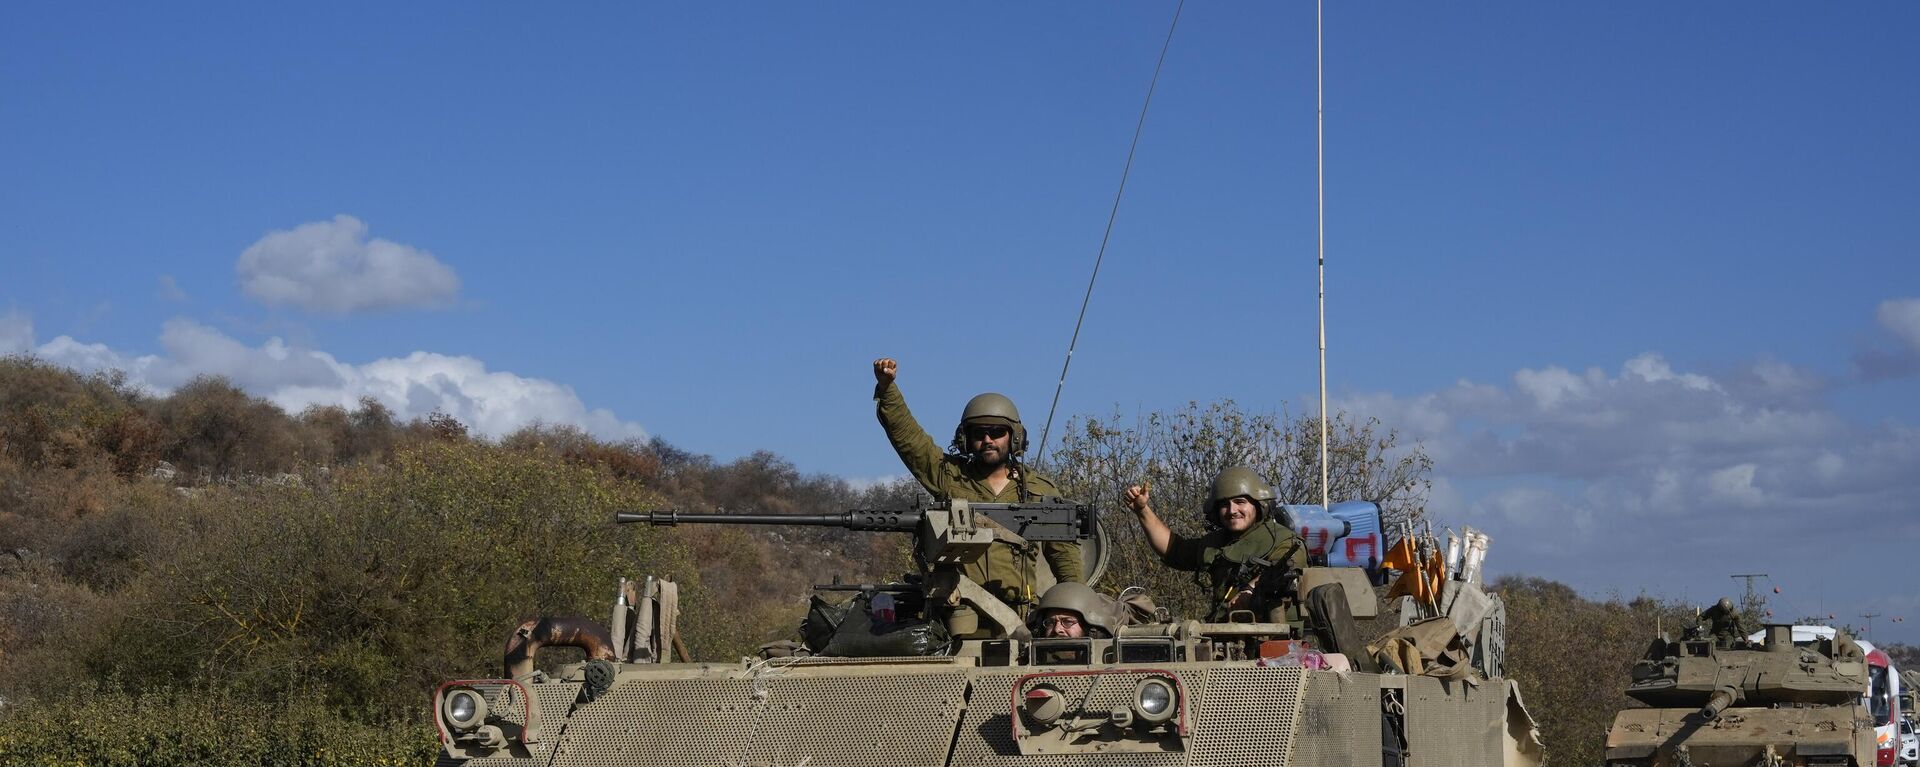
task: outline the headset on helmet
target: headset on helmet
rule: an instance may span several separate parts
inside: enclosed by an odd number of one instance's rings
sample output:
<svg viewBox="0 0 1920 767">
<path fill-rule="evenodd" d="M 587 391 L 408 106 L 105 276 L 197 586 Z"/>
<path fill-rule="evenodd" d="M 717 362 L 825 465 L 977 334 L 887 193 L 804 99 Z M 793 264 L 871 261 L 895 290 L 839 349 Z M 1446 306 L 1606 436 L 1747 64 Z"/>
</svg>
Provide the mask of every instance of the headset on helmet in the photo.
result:
<svg viewBox="0 0 1920 767">
<path fill-rule="evenodd" d="M 956 427 L 950 448 L 953 452 L 963 454 L 968 453 L 966 431 L 969 426 L 979 424 L 1008 426 L 1013 433 L 1009 448 L 1010 457 L 1017 457 L 1023 454 L 1027 446 L 1027 434 L 1021 423 L 1017 409 L 1011 399 L 1001 394 L 989 392 L 975 396 L 966 405 L 959 423 Z"/>
<path fill-rule="evenodd" d="M 1218 505 L 1223 501 L 1238 497 L 1248 497 L 1254 502 L 1261 519 L 1267 518 L 1276 497 L 1274 490 L 1254 470 L 1244 467 L 1232 467 L 1222 471 L 1214 478 L 1208 498 L 1201 513 L 1211 527 L 1222 527 L 1218 513 Z"/>
</svg>

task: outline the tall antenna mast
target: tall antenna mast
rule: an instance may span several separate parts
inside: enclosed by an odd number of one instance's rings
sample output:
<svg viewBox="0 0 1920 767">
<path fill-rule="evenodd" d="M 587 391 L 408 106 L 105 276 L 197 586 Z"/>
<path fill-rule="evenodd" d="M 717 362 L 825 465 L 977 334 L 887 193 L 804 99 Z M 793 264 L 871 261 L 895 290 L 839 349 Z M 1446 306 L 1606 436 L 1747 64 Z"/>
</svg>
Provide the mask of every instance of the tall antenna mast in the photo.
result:
<svg viewBox="0 0 1920 767">
<path fill-rule="evenodd" d="M 1329 465 L 1329 426 L 1326 375 L 1325 267 L 1324 176 L 1324 94 L 1323 53 L 1323 0 L 1316 0 L 1316 97 L 1318 232 L 1319 330 L 1319 384 L 1321 425 L 1320 454 L 1322 509 L 1330 508 L 1329 495 L 1330 470 Z"/>
<path fill-rule="evenodd" d="M 1762 603 L 1758 600 L 1754 585 L 1755 579 L 1769 577 L 1764 573 L 1748 573 L 1746 574 L 1734 574 L 1729 577 L 1736 579 L 1744 579 L 1746 583 L 1743 607 Z"/>
</svg>

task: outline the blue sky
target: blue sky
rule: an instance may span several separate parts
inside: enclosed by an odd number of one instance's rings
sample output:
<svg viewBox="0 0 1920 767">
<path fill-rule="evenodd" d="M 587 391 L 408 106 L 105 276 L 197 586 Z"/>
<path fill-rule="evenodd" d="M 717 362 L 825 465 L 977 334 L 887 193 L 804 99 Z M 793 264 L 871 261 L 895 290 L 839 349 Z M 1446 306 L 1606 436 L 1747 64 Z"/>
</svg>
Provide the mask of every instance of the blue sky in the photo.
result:
<svg viewBox="0 0 1920 767">
<path fill-rule="evenodd" d="M 441 408 L 492 434 L 535 419 L 576 423 L 608 437 L 651 435 L 726 459 L 769 448 L 806 469 L 868 480 L 900 473 L 871 417 L 869 360 L 897 356 L 909 399 L 937 430 L 978 390 L 1005 390 L 1042 422 L 1172 3 L 1063 3 L 948 6 L 843 3 L 529 8 L 507 5 L 12 5 L 0 11 L 0 312 L 0 352 L 28 352 L 79 367 L 121 366 L 158 391 L 215 372 L 291 408 L 377 395 L 410 416 Z M 1790 611 L 1911 616 L 1881 636 L 1920 642 L 1920 512 L 1920 115 L 1919 6 L 1909 3 L 1334 4 L 1327 17 L 1327 201 L 1331 390 L 1338 406 L 1382 417 L 1424 443 L 1439 461 L 1434 513 L 1493 533 L 1492 568 L 1558 578 L 1594 594 L 1647 592 L 1707 601 L 1732 588 L 1729 572 L 1772 572 Z M 1062 416 L 1233 398 L 1253 410 L 1312 408 L 1315 389 L 1313 7 L 1300 3 L 1192 3 L 1175 36 L 1061 406 Z"/>
</svg>

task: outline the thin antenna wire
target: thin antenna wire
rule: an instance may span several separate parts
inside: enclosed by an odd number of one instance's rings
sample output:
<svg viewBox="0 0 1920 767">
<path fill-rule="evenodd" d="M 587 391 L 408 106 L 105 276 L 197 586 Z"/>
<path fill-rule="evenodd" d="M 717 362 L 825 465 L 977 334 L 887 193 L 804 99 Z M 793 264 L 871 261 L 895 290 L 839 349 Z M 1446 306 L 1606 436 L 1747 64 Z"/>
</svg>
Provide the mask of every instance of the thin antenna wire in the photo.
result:
<svg viewBox="0 0 1920 767">
<path fill-rule="evenodd" d="M 1160 74 L 1183 8 L 1185 0 L 1180 0 L 1165 39 L 1138 119 L 1121 178 L 1083 300 L 1052 401 L 1038 449 L 1035 453 L 1037 463 L 1044 460 L 1047 440 L 1077 341 L 1110 237 L 1144 125 Z"/>
<path fill-rule="evenodd" d="M 1320 451 L 1322 502 L 1323 509 L 1330 508 L 1329 427 L 1326 375 L 1325 263 L 1324 126 L 1323 21 L 1323 0 L 1316 0 L 1316 95 L 1318 234 L 1319 326 L 1319 361 L 1321 430 Z"/>
</svg>

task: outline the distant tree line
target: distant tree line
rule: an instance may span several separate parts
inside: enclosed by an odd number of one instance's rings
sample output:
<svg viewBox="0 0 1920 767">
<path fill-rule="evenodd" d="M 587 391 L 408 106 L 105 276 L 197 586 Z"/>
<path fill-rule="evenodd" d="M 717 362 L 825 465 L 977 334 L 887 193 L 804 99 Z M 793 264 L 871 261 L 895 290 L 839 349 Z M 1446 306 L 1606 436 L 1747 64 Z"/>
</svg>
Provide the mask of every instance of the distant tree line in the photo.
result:
<svg viewBox="0 0 1920 767">
<path fill-rule="evenodd" d="M 198 379 L 166 396 L 148 396 L 113 374 L 79 375 L 32 359 L 0 358 L 0 715 L 21 726 L 0 726 L 0 762 L 115 764 L 426 764 L 436 746 L 423 718 L 431 685 L 447 678 L 496 675 L 506 634 L 523 619 L 545 614 L 579 614 L 605 620 L 618 576 L 672 576 L 683 585 L 682 633 L 696 658 L 731 660 L 794 630 L 815 573 L 838 571 L 861 581 L 897 576 L 908 564 L 902 540 L 829 529 L 648 528 L 611 524 L 615 511 L 668 508 L 816 513 L 913 501 L 919 490 L 910 484 L 855 487 L 837 478 L 804 474 L 769 452 L 723 463 L 655 441 L 609 443 L 566 426 L 533 426 L 495 441 L 474 438 L 457 420 L 438 414 L 402 423 L 373 399 L 351 410 L 320 406 L 292 416 L 218 378 Z M 226 731 L 338 733 L 331 762 L 294 753 L 320 741 L 267 737 L 248 745 L 221 735 Z"/>
<path fill-rule="evenodd" d="M 163 397 L 144 394 L 115 374 L 81 375 L 27 358 L 0 358 L 0 764 L 217 765 L 296 763 L 313 765 L 430 764 L 437 747 L 425 717 L 431 685 L 447 678 L 497 675 L 504 636 L 521 620 L 543 614 L 577 614 L 605 620 L 616 577 L 652 574 L 675 578 L 683 585 L 682 630 L 696 658 L 729 661 L 794 632 L 810 583 L 837 574 L 859 581 L 885 580 L 911 568 L 906 537 L 834 530 L 615 526 L 614 511 L 666 509 L 814 514 L 912 503 L 923 496 L 910 479 L 871 487 L 802 472 L 771 452 L 723 462 L 660 441 L 606 441 L 567 426 L 533 426 L 496 440 L 479 438 L 444 414 L 402 422 L 375 400 L 290 414 L 217 378 L 201 378 Z M 1143 417 L 1076 418 L 1045 466 L 1071 495 L 1099 505 L 1115 538 L 1107 586 L 1142 585 L 1177 612 L 1192 614 L 1199 590 L 1153 563 L 1116 494 L 1124 484 L 1150 479 L 1158 508 L 1183 532 L 1196 532 L 1206 483 L 1224 465 L 1252 464 L 1288 502 L 1317 502 L 1319 424 L 1314 419 L 1245 413 L 1229 402 Z M 1673 631 L 1693 613 L 1680 603 L 1643 596 L 1593 601 L 1558 583 L 1514 576 L 1492 584 L 1509 605 L 1509 661 L 1557 764 L 1597 764 L 1606 725 L 1622 706 L 1628 670 L 1658 626 Z M 1391 521 L 1422 518 L 1431 461 L 1381 425 L 1337 416 L 1331 424 L 1335 498 L 1380 500 Z"/>
</svg>

